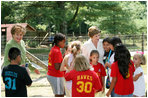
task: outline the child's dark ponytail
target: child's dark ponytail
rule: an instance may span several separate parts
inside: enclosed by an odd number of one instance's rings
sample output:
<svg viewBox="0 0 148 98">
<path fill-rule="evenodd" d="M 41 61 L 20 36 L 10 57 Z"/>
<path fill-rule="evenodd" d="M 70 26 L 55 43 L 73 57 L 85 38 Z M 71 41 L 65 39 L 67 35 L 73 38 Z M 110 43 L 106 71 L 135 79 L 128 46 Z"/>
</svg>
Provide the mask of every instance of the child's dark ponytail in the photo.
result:
<svg viewBox="0 0 148 98">
<path fill-rule="evenodd" d="M 57 33 L 54 37 L 54 42 L 53 40 L 52 46 L 57 45 L 58 45 L 59 42 L 66 39 L 65 35 L 61 33 Z"/>
<path fill-rule="evenodd" d="M 55 41 L 53 41 L 52 46 L 52 48 L 55 44 Z"/>
<path fill-rule="evenodd" d="M 129 78 L 126 76 L 130 73 L 127 71 L 129 71 L 128 69 L 129 67 L 130 62 L 131 64 L 130 60 L 131 56 L 129 51 L 128 50 L 124 45 L 120 44 L 121 45 L 117 45 L 115 48 L 115 58 L 114 56 L 115 61 L 118 61 L 118 65 L 119 71 L 123 77 L 125 79 Z"/>
<path fill-rule="evenodd" d="M 115 49 L 115 47 L 116 45 L 122 43 L 121 39 L 118 37 L 112 37 L 114 38 L 110 39 L 110 44 L 112 44 Z"/>
</svg>

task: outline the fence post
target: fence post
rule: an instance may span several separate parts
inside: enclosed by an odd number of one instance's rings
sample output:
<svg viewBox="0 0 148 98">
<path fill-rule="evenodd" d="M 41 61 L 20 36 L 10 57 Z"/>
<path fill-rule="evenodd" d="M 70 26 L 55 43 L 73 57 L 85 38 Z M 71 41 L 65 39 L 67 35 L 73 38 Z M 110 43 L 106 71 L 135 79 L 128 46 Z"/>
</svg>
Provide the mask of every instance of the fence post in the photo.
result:
<svg viewBox="0 0 148 98">
<path fill-rule="evenodd" d="M 142 34 L 142 51 L 144 54 L 144 31 Z"/>
<path fill-rule="evenodd" d="M 133 47 L 135 42 L 134 40 L 136 37 L 135 36 L 137 35 L 133 35 L 133 39 L 132 37 L 133 41 Z"/>
</svg>

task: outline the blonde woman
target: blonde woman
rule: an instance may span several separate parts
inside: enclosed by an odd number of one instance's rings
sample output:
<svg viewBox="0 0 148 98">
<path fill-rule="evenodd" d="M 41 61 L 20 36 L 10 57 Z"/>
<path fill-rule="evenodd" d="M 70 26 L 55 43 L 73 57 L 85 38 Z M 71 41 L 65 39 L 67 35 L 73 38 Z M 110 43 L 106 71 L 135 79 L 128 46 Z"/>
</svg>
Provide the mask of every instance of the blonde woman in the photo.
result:
<svg viewBox="0 0 148 98">
<path fill-rule="evenodd" d="M 25 44 L 23 40 L 23 36 L 25 35 L 26 31 L 26 29 L 19 24 L 15 24 L 12 28 L 11 31 L 12 39 L 7 42 L 5 49 L 4 57 L 4 61 L 3 66 L 6 66 L 10 64 L 10 62 L 8 58 L 8 53 L 10 49 L 10 48 L 14 47 L 18 48 L 21 52 L 21 61 L 20 65 L 25 66 L 26 62 L 29 62 L 26 57 L 26 51 Z M 29 63 L 29 66 L 28 66 L 30 70 L 36 72 L 34 73 L 40 74 L 39 70 L 33 67 L 31 63 Z"/>
<path fill-rule="evenodd" d="M 76 56 L 76 55 L 80 53 L 81 49 L 81 42 L 79 41 L 73 41 L 70 46 L 71 54 L 70 52 L 67 56 L 66 54 L 63 60 L 62 64 L 60 68 L 60 71 L 64 71 L 68 72 L 72 70 L 73 68 L 73 63 Z M 67 81 L 65 85 L 66 95 L 67 97 L 71 97 L 71 93 L 72 81 Z"/>
<path fill-rule="evenodd" d="M 84 56 L 85 55 L 80 54 L 78 55 L 77 55 L 74 61 L 74 70 L 71 71 L 65 74 L 65 78 L 67 82 L 68 81 L 72 80 L 72 97 L 93 97 L 95 96 L 95 92 L 98 91 L 100 91 L 102 88 L 99 78 L 95 72 L 90 70 L 91 68 L 91 67 L 88 61 Z"/>
<path fill-rule="evenodd" d="M 104 40 L 100 39 L 101 31 L 100 29 L 99 31 L 99 28 L 95 26 L 91 26 L 88 30 L 88 36 L 91 38 L 83 44 L 82 49 L 82 53 L 89 61 L 90 53 L 92 50 L 97 50 L 98 51 L 100 55 L 99 59 L 98 63 L 99 62 L 103 65 L 104 65 L 103 61 L 104 51 L 102 41 Z"/>
</svg>

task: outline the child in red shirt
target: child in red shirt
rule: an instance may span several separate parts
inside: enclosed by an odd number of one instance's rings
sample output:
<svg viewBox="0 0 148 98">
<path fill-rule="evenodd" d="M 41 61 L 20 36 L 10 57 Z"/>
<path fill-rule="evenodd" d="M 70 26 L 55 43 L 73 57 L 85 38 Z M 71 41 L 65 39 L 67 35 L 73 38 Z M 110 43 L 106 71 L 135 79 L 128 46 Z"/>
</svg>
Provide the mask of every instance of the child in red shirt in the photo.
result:
<svg viewBox="0 0 148 98">
<path fill-rule="evenodd" d="M 47 78 L 52 88 L 53 92 L 55 95 L 55 97 L 64 97 L 64 73 L 60 71 L 60 67 L 63 59 L 62 54 L 60 50 L 60 48 L 64 48 L 65 44 L 66 37 L 64 37 L 66 36 L 60 33 L 59 33 L 55 35 L 53 45 L 54 45 L 50 51 L 48 61 L 48 67 Z"/>
<path fill-rule="evenodd" d="M 90 54 L 90 63 L 94 69 L 94 70 L 97 74 L 100 80 L 102 86 L 103 92 L 102 90 L 103 94 L 105 89 L 104 83 L 105 85 L 105 78 L 106 74 L 104 66 L 100 63 L 98 62 L 99 58 L 99 52 L 96 50 L 92 50 Z"/>
<path fill-rule="evenodd" d="M 110 88 L 106 95 L 106 96 L 110 97 L 108 96 L 110 95 L 113 88 L 114 88 L 115 97 L 132 97 L 133 95 L 134 88 L 133 79 L 133 74 L 135 70 L 134 65 L 130 58 L 131 57 L 129 52 L 127 48 L 124 45 L 120 44 L 115 47 L 115 61 L 111 66 L 111 74 L 112 80 Z"/>
<path fill-rule="evenodd" d="M 91 67 L 86 58 L 81 54 L 79 55 L 77 55 L 74 62 L 74 70 L 71 71 L 65 74 L 65 78 L 67 82 L 68 81 L 72 80 L 72 97 L 94 97 L 95 95 L 96 90 L 99 91 L 102 89 L 102 88 L 99 78 L 95 72 L 90 70 Z"/>
</svg>

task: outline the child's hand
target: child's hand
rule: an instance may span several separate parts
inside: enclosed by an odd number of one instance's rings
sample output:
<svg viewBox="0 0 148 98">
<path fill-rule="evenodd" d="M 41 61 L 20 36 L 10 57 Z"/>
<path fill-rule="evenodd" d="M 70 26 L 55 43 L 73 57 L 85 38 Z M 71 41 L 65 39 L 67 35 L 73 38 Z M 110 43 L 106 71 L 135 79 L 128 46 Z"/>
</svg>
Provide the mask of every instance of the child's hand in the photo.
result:
<svg viewBox="0 0 148 98">
<path fill-rule="evenodd" d="M 136 78 L 140 78 L 138 77 L 142 76 L 142 72 L 140 73 L 135 75 Z"/>
<path fill-rule="evenodd" d="M 40 71 L 37 69 L 36 69 L 33 71 L 37 74 L 40 74 Z"/>
<path fill-rule="evenodd" d="M 106 92 L 105 91 L 105 87 L 102 88 L 102 93 Z"/>
<path fill-rule="evenodd" d="M 106 94 L 107 97 L 109 97 L 111 93 L 108 91 Z"/>
<path fill-rule="evenodd" d="M 108 62 L 105 63 L 105 68 L 109 67 L 110 69 L 110 63 Z"/>
</svg>

